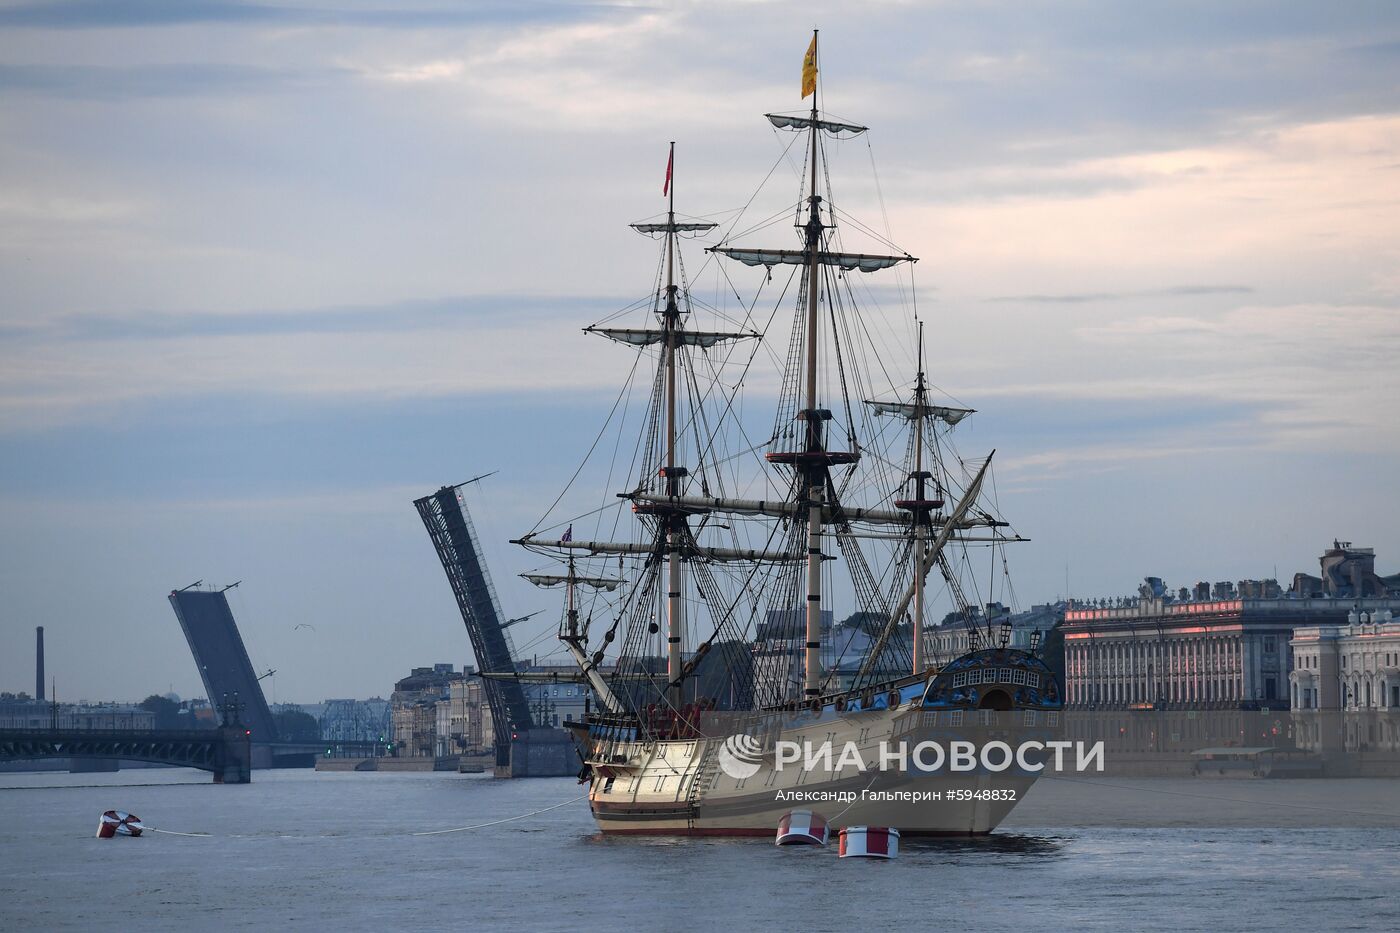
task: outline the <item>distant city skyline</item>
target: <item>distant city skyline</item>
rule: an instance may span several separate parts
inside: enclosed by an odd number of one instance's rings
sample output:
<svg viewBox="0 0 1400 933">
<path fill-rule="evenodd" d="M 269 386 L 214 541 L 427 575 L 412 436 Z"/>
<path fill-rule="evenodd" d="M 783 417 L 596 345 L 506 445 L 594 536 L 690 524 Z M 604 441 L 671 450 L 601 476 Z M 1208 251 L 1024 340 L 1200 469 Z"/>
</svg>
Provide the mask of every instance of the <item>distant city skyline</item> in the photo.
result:
<svg viewBox="0 0 1400 933">
<path fill-rule="evenodd" d="M 857 19 L 841 4 L 499 5 L 244 4 L 234 0 L 101 5 L 61 0 L 0 7 L 0 465 L 0 690 L 33 690 L 33 627 L 42 624 L 60 700 L 201 696 L 200 681 L 166 594 L 191 582 L 242 583 L 229 600 L 271 703 L 385 695 L 411 667 L 472 660 L 464 628 L 411 501 L 443 484 L 500 469 L 468 497 L 507 616 L 547 610 L 511 631 L 524 653 L 552 653 L 558 597 L 515 579 L 537 562 L 504 542 L 534 525 L 591 441 L 629 364 L 622 349 L 598 347 L 578 330 L 648 292 L 655 252 L 624 226 L 658 212 L 667 141 L 677 140 L 678 206 L 700 216 L 740 207 L 779 152 L 759 114 L 798 107 L 797 70 L 811 25 L 823 26 L 824 107 L 871 126 L 871 154 L 853 145 L 832 170 L 858 176 L 878 161 L 880 190 L 855 186 L 847 209 L 882 226 L 920 260 L 914 280 L 935 383 L 979 413 L 957 429 L 965 452 L 998 449 L 997 501 L 1029 543 L 1009 552 L 1018 604 L 1128 594 L 1150 573 L 1172 586 L 1309 573 L 1334 537 L 1375 548 L 1379 573 L 1400 571 L 1400 418 L 1400 10 L 1384 5 L 1219 4 L 929 7 L 871 4 Z M 717 293 L 713 274 L 695 278 L 698 293 Z"/>
</svg>

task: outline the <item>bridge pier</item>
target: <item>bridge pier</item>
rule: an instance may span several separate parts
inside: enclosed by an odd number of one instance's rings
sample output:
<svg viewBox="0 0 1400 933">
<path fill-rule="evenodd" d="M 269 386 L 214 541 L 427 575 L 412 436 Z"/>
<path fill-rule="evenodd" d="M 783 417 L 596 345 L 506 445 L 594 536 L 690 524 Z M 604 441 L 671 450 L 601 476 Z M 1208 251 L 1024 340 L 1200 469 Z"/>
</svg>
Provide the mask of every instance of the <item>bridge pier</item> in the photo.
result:
<svg viewBox="0 0 1400 933">
<path fill-rule="evenodd" d="M 247 729 L 241 725 L 235 726 L 222 726 L 218 729 L 219 741 L 214 754 L 213 781 L 220 784 L 251 784 L 252 752 L 250 736 Z"/>
<path fill-rule="evenodd" d="M 509 759 L 507 764 L 495 766 L 494 775 L 501 778 L 573 776 L 578 773 L 582 762 L 573 740 L 569 733 L 562 729 L 549 727 L 540 727 L 519 731 L 509 747 Z"/>
</svg>

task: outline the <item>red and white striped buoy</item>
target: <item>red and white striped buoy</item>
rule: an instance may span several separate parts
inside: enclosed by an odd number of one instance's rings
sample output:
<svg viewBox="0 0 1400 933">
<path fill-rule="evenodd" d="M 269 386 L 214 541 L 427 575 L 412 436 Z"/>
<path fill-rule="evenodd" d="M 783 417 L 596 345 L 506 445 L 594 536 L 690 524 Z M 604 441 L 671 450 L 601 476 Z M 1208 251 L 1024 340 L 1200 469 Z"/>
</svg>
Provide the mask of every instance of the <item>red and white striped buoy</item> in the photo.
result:
<svg viewBox="0 0 1400 933">
<path fill-rule="evenodd" d="M 839 854 L 840 858 L 857 857 L 892 859 L 897 856 L 898 850 L 899 830 L 894 828 L 854 826 L 844 828 L 840 832 Z"/>
<path fill-rule="evenodd" d="M 809 810 L 795 810 L 784 814 L 780 820 L 775 844 L 779 846 L 792 845 L 808 845 L 823 846 L 827 844 L 829 832 L 826 820 L 821 815 Z"/>
<path fill-rule="evenodd" d="M 108 810 L 103 813 L 97 830 L 96 837 L 105 839 L 120 835 L 139 837 L 144 830 L 144 826 L 139 817 L 124 811 L 114 810 Z"/>
</svg>

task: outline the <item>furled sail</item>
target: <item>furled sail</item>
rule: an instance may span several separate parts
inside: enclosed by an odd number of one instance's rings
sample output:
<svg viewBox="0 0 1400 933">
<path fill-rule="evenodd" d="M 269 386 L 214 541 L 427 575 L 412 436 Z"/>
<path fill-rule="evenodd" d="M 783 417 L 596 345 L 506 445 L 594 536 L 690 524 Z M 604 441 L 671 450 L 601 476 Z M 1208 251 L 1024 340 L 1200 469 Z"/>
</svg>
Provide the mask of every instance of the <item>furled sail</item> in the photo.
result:
<svg viewBox="0 0 1400 933">
<path fill-rule="evenodd" d="M 707 222 L 660 222 L 656 223 L 637 223 L 629 225 L 638 232 L 647 235 L 670 232 L 681 233 L 696 233 L 705 232 L 715 228 L 718 224 Z"/>
<path fill-rule="evenodd" d="M 585 332 L 598 334 L 618 342 L 636 346 L 648 346 L 663 342 L 667 333 L 660 329 L 586 327 Z M 695 346 L 709 349 L 721 341 L 739 339 L 756 338 L 762 336 L 756 332 L 744 332 L 734 333 L 678 330 L 675 333 L 676 345 Z"/>
<path fill-rule="evenodd" d="M 572 576 L 563 574 L 521 573 L 521 577 L 535 585 L 546 588 L 571 583 L 609 591 L 614 590 L 625 581 L 620 579 L 607 577 Z"/>
<path fill-rule="evenodd" d="M 656 545 L 648 543 L 589 541 L 553 539 L 546 540 L 529 537 L 510 542 L 524 546 L 586 551 L 591 554 L 628 555 L 642 556 L 656 553 Z M 685 555 L 718 561 L 748 561 L 789 562 L 805 559 L 804 555 L 762 550 L 710 547 L 698 545 L 691 545 L 684 548 Z"/>
<path fill-rule="evenodd" d="M 511 680 L 527 684 L 591 684 L 592 680 L 584 672 L 538 671 L 517 671 L 513 672 L 480 672 L 476 675 L 489 680 Z M 642 672 L 613 672 L 608 673 L 609 678 L 620 681 L 630 680 L 641 681 L 652 680 L 652 675 Z"/>
<path fill-rule="evenodd" d="M 914 420 L 921 417 L 941 420 L 950 426 L 955 425 L 977 410 L 934 405 L 899 402 L 883 402 L 866 400 L 865 404 L 869 405 L 876 413 L 902 417 L 908 420 Z"/>
<path fill-rule="evenodd" d="M 510 680 L 530 684 L 551 684 L 566 683 L 587 684 L 591 682 L 583 672 L 533 671 L 515 671 L 513 672 L 483 672 L 479 675 L 484 679 L 493 680 Z"/>
<path fill-rule="evenodd" d="M 762 249 L 727 247 L 712 247 L 710 251 L 722 254 L 750 266 L 805 265 L 809 262 L 807 252 L 802 250 Z M 901 256 L 832 252 L 818 253 L 818 262 L 825 265 L 837 266 L 846 271 L 871 272 L 891 267 L 901 262 L 916 262 L 917 258 L 906 254 Z"/>
<path fill-rule="evenodd" d="M 699 512 L 713 511 L 741 515 L 764 515 L 774 517 L 789 517 L 799 513 L 806 514 L 809 506 L 789 500 L 755 500 L 724 497 L 686 496 L 673 497 L 647 492 L 635 492 L 624 496 L 636 502 L 664 505 Z M 909 512 L 863 508 L 845 508 L 839 510 L 839 516 L 849 522 L 867 522 L 877 524 L 908 524 L 910 520 Z M 836 519 L 838 510 L 828 505 L 823 510 L 823 522 L 830 522 Z"/>
<path fill-rule="evenodd" d="M 752 500 L 723 497 L 681 496 L 674 497 L 648 492 L 618 494 L 635 502 L 669 506 L 692 512 L 718 512 L 742 515 L 764 515 L 772 517 L 785 517 L 808 513 L 810 506 L 790 500 Z M 823 523 L 832 522 L 909 525 L 911 520 L 910 512 L 904 511 L 826 505 L 823 509 Z M 960 516 L 954 525 L 954 530 L 962 530 L 978 527 L 1001 527 L 1001 523 L 982 515 Z M 935 527 L 941 527 L 945 520 L 933 515 L 930 520 Z"/>
<path fill-rule="evenodd" d="M 868 127 L 840 122 L 818 119 L 814 120 L 811 116 L 787 115 L 770 113 L 765 115 L 772 125 L 781 129 L 804 130 L 812 127 L 814 123 L 820 129 L 833 135 L 848 134 L 854 136 L 868 131 Z"/>
</svg>

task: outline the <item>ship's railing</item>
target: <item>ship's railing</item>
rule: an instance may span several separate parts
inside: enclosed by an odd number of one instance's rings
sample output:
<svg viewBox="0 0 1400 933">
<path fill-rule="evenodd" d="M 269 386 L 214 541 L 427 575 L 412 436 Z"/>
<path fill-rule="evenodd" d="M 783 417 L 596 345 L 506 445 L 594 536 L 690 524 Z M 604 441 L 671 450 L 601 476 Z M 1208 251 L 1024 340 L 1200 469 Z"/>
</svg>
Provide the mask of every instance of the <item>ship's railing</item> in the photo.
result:
<svg viewBox="0 0 1400 933">
<path fill-rule="evenodd" d="M 901 703 L 910 698 L 911 688 L 917 687 L 920 697 L 924 689 L 943 669 L 930 667 L 924 674 L 908 674 L 879 683 L 857 688 L 849 688 L 824 694 L 805 700 L 794 700 L 762 707 L 764 712 L 793 712 L 825 709 L 829 707 L 843 712 L 854 701 L 868 699 L 870 703 L 860 703 L 863 708 L 869 709 L 877 698 L 888 698 L 891 693 L 899 692 Z"/>
</svg>

